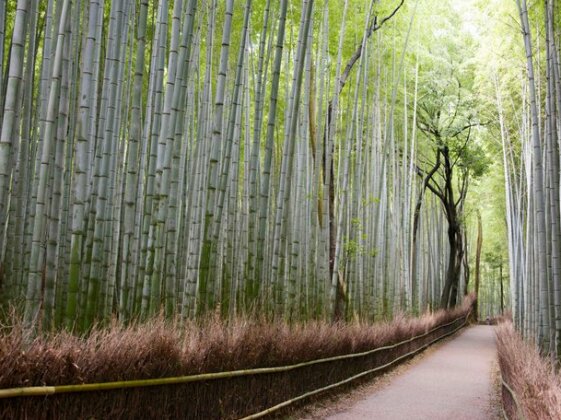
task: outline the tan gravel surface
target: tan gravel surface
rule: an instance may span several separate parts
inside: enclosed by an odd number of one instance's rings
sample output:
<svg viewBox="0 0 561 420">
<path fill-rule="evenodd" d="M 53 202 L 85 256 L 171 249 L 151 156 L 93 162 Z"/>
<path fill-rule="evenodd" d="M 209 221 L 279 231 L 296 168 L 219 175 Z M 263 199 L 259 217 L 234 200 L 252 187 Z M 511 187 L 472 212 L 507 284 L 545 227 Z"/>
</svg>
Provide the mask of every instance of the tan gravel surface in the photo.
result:
<svg viewBox="0 0 561 420">
<path fill-rule="evenodd" d="M 493 327 L 487 326 L 475 326 L 465 330 L 454 339 L 446 343 L 391 379 L 388 385 L 354 402 L 351 406 L 342 407 L 321 418 L 337 420 L 380 419 L 425 419 L 429 420 L 460 419 L 472 420 L 497 418 L 496 386 L 495 382 L 496 370 L 496 349 Z"/>
</svg>

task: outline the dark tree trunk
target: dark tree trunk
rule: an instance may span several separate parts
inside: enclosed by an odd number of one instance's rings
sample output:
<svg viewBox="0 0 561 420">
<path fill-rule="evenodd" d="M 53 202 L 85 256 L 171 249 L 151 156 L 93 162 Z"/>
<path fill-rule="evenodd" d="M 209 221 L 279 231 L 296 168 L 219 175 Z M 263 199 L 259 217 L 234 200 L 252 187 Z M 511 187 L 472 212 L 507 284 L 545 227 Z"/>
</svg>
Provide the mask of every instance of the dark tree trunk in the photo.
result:
<svg viewBox="0 0 561 420">
<path fill-rule="evenodd" d="M 463 294 L 465 297 L 468 293 L 468 290 L 470 279 L 471 274 L 469 265 L 468 256 L 468 247 L 467 238 L 464 234 L 463 238 L 464 240 L 464 250 L 463 265 L 465 282 L 464 287 Z"/>
<path fill-rule="evenodd" d="M 440 167 L 440 153 L 437 152 L 436 162 L 433 168 L 424 177 L 415 208 L 414 214 L 411 250 L 411 277 L 410 281 L 411 285 L 411 290 L 414 290 L 417 279 L 417 235 L 419 226 L 420 214 L 425 191 L 428 188 L 433 176 L 437 172 Z M 416 304 L 415 299 L 413 299 L 413 307 L 415 310 Z M 423 175 L 419 170 L 419 175 L 423 177 Z M 413 293 L 413 298 L 415 298 L 415 293 Z"/>
<path fill-rule="evenodd" d="M 447 272 L 445 283 L 441 297 L 440 307 L 447 308 L 455 306 L 457 302 L 457 296 L 459 281 L 459 277 L 463 252 L 461 241 L 461 232 L 455 216 L 447 212 L 447 216 L 449 225 L 448 232 L 448 238 L 450 250 Z"/>
<path fill-rule="evenodd" d="M 478 212 L 477 216 L 478 220 L 478 232 L 476 252 L 475 273 L 475 292 L 476 298 L 473 311 L 475 315 L 476 321 L 478 317 L 478 298 L 480 282 L 480 266 L 482 243 L 483 239 L 482 230 L 481 214 Z"/>
<path fill-rule="evenodd" d="M 500 289 L 500 303 L 501 315 L 505 314 L 504 313 L 504 296 L 503 277 L 503 271 L 502 262 L 501 260 L 499 267 L 499 271 Z"/>
<path fill-rule="evenodd" d="M 437 194 L 443 203 L 448 225 L 448 238 L 450 251 L 446 279 L 441 298 L 441 302 L 440 306 L 445 309 L 456 306 L 459 286 L 459 282 L 464 253 L 463 240 L 463 236 L 461 228 L 461 223 L 459 219 L 458 209 L 465 196 L 465 191 L 460 191 L 460 198 L 457 202 L 454 197 L 453 184 L 453 165 L 451 162 L 448 146 L 443 146 L 438 153 L 442 154 L 444 169 L 444 190 Z"/>
</svg>

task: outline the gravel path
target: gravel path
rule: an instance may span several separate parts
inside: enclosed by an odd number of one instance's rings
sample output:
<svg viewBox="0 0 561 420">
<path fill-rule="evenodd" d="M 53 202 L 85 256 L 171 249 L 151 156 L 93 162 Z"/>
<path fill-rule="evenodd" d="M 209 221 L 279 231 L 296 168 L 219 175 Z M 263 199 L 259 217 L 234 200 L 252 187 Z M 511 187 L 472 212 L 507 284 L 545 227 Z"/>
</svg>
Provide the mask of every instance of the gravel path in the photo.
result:
<svg viewBox="0 0 561 420">
<path fill-rule="evenodd" d="M 496 356 L 496 348 L 493 327 L 487 326 L 475 326 L 464 331 L 456 338 L 447 343 L 392 380 L 388 386 L 364 398 L 345 410 L 327 417 L 336 420 L 374 419 L 425 419 L 429 420 L 459 419 L 474 420 L 495 418 L 493 395 L 494 395 L 493 374 Z"/>
</svg>

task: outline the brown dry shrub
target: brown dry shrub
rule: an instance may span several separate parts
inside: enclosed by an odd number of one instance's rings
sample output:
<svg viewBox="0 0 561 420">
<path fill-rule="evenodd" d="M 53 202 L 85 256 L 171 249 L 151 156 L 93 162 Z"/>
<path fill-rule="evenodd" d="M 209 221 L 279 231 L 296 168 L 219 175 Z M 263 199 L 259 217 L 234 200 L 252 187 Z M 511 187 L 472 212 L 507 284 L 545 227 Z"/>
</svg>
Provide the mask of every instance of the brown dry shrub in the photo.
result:
<svg viewBox="0 0 561 420">
<path fill-rule="evenodd" d="M 537 346 L 524 340 L 515 330 L 511 321 L 506 321 L 499 324 L 496 330 L 500 369 L 503 379 L 513 390 L 525 418 L 529 420 L 554 419 L 561 419 L 561 377 L 557 374 L 551 362 L 541 357 Z M 516 407 L 509 397 L 503 395 L 505 410 L 513 417 Z"/>
<path fill-rule="evenodd" d="M 359 322 L 334 324 L 318 321 L 290 325 L 281 322 L 271 323 L 241 318 L 228 323 L 213 317 L 201 323 L 189 322 L 182 324 L 157 318 L 142 324 L 123 326 L 115 322 L 108 327 L 96 327 L 85 337 L 76 337 L 67 332 L 44 334 L 30 340 L 19 323 L 15 322 L 9 327 L 0 327 L 0 388 L 31 386 L 91 383 L 176 376 L 200 373 L 285 365 L 338 355 L 360 352 L 395 343 L 423 333 L 438 325 L 454 319 L 467 312 L 473 300 L 471 296 L 459 307 L 450 311 L 440 311 L 415 318 L 398 315 L 391 321 L 373 324 Z"/>
</svg>

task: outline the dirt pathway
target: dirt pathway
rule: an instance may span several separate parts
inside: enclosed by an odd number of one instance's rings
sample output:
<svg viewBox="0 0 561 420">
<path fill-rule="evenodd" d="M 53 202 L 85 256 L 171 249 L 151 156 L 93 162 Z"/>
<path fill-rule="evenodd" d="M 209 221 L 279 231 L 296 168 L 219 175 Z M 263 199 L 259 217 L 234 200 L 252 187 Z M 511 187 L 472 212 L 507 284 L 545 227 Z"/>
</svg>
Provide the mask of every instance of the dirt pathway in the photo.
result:
<svg viewBox="0 0 561 420">
<path fill-rule="evenodd" d="M 392 379 L 391 383 L 340 412 L 326 417 L 335 420 L 376 419 L 428 419 L 432 420 L 445 419 L 467 419 L 471 420 L 495 418 L 493 374 L 496 357 L 496 351 L 493 327 L 485 326 L 475 326 L 464 331 L 456 338 L 445 344 L 409 369 Z"/>
</svg>

